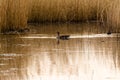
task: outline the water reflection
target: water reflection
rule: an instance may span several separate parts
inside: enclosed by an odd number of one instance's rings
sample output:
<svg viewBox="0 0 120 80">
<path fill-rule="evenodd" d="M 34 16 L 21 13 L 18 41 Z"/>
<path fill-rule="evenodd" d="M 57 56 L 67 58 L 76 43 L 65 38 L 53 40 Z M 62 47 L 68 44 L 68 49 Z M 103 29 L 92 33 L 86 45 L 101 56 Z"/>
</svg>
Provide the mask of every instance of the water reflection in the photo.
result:
<svg viewBox="0 0 120 80">
<path fill-rule="evenodd" d="M 119 74 L 120 76 L 120 61 L 119 63 L 120 57 L 120 39 L 119 34 L 107 35 L 105 33 L 106 30 L 103 30 L 103 28 L 99 26 L 94 24 L 89 24 L 88 26 L 90 27 L 83 27 L 88 25 L 86 24 L 73 24 L 69 25 L 65 24 L 66 25 L 42 25 L 38 27 L 39 26 L 31 26 L 32 30 L 30 34 L 22 35 L 0 35 L 0 78 L 3 80 L 118 80 L 120 79 Z M 58 45 L 57 46 L 56 33 L 59 30 L 61 33 L 66 34 L 70 34 L 71 36 L 70 40 L 66 41 L 64 41 L 60 40 L 60 44 Z"/>
</svg>

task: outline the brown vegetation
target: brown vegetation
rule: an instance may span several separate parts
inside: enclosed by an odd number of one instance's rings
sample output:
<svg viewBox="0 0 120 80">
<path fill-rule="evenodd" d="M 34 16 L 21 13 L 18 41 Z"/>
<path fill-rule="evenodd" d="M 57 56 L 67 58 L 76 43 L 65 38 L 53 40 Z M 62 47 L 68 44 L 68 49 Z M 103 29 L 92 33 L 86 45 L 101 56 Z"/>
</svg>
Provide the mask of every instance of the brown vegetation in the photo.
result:
<svg viewBox="0 0 120 80">
<path fill-rule="evenodd" d="M 15 0 L 0 0 L 0 27 L 2 32 L 4 31 L 11 30 L 22 29 L 26 27 L 28 22 L 39 22 L 37 23 L 44 22 L 72 22 L 70 21 L 76 22 L 87 21 L 91 20 L 95 20 L 106 23 L 109 27 L 110 28 L 114 27 L 114 28 L 118 29 L 120 24 L 120 1 L 118 0 Z"/>
</svg>

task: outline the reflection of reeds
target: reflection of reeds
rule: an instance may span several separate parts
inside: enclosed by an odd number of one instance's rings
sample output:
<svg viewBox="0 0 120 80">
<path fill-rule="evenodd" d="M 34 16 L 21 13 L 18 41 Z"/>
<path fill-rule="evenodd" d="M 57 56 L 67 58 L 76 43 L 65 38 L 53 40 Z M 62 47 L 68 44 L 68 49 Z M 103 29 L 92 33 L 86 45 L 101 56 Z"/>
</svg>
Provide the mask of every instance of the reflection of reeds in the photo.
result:
<svg viewBox="0 0 120 80">
<path fill-rule="evenodd" d="M 16 0 L 18 1 L 12 0 L 3 0 L 5 1 L 0 0 L 0 12 L 1 10 L 0 17 L 0 26 L 2 30 L 4 30 L 9 29 L 7 30 L 15 29 L 19 29 L 24 28 L 27 24 L 27 22 L 69 22 L 73 21 L 76 22 L 92 20 L 98 20 L 104 22 L 106 22 L 109 26 L 118 27 L 120 23 L 119 20 L 120 12 L 120 8 L 119 4 L 120 4 L 119 0 L 113 0 L 115 1 L 109 0 Z"/>
<path fill-rule="evenodd" d="M 0 59 L 1 63 L 7 64 L 9 65 L 1 65 L 0 68 L 0 79 L 3 80 L 103 80 L 107 79 L 120 80 L 120 76 L 119 78 L 120 72 L 120 53 L 120 44 L 119 37 L 112 37 L 92 38 L 88 38 L 95 33 L 101 33 L 101 31 L 105 31 L 101 27 L 94 24 L 93 25 L 81 24 L 83 25 L 75 24 L 68 24 L 62 24 L 54 25 L 44 24 L 39 27 L 38 26 L 40 25 L 34 26 L 34 34 L 25 35 L 21 35 L 22 38 L 22 36 L 26 36 L 27 37 L 32 36 L 32 37 L 36 36 L 43 37 L 49 37 L 45 39 L 33 39 L 35 38 L 29 39 L 19 38 L 20 36 L 18 35 L 0 35 Z M 51 39 L 50 36 L 52 36 L 56 37 L 55 32 L 59 30 L 62 34 L 70 34 L 71 36 L 82 35 L 84 35 L 83 36 L 87 34 L 86 38 L 72 38 L 68 41 L 63 41 L 61 40 L 59 45 L 57 45 L 57 40 L 55 39 Z M 74 76 L 75 79 L 69 77 Z M 55 79 L 52 78 L 55 77 Z M 65 79 L 68 78 L 70 79 Z"/>
</svg>

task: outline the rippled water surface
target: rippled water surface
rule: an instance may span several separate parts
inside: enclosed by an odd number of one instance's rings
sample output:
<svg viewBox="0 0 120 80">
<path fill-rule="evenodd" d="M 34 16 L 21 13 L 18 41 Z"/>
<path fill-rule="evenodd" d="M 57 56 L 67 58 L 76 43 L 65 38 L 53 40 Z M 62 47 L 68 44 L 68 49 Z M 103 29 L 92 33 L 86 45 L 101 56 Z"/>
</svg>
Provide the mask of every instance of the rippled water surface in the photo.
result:
<svg viewBox="0 0 120 80">
<path fill-rule="evenodd" d="M 118 33 L 114 33 L 110 35 L 106 34 L 107 29 L 104 27 L 91 23 L 93 24 L 53 24 L 29 25 L 31 29 L 30 33 L 29 34 L 25 34 L 19 35 L 21 34 L 13 35 L 0 35 L 0 80 L 120 80 L 120 34 Z M 70 35 L 70 39 L 68 40 L 60 40 L 58 45 L 58 41 L 56 38 L 57 34 L 55 33 L 58 31 L 63 35 Z"/>
</svg>

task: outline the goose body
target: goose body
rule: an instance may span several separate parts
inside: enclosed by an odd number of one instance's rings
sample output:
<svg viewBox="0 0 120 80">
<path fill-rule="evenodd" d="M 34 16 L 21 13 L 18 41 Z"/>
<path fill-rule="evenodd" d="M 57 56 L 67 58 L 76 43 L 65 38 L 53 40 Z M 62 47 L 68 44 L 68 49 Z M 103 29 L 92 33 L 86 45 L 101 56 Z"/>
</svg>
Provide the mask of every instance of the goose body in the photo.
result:
<svg viewBox="0 0 120 80">
<path fill-rule="evenodd" d="M 111 35 L 112 34 L 110 30 L 109 32 L 108 30 L 107 35 Z"/>
<path fill-rule="evenodd" d="M 61 35 L 61 37 L 59 32 L 57 32 L 57 39 L 60 40 L 69 40 L 70 35 Z"/>
</svg>

